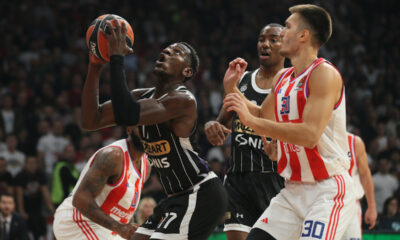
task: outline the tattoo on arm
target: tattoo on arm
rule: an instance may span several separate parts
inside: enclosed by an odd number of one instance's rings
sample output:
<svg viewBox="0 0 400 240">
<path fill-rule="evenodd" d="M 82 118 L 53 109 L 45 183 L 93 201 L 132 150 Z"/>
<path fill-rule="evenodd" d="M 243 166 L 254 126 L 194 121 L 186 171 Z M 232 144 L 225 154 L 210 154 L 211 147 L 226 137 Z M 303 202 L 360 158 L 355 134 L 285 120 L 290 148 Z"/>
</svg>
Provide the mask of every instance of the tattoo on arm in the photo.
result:
<svg viewBox="0 0 400 240">
<path fill-rule="evenodd" d="M 95 201 L 95 197 L 98 196 L 110 178 L 118 176 L 121 174 L 122 170 L 123 153 L 119 149 L 113 148 L 106 148 L 95 157 L 93 165 L 92 165 L 86 174 L 74 196 L 74 206 L 84 215 L 93 221 L 111 230 L 116 226 L 117 222 L 105 213 Z"/>
</svg>

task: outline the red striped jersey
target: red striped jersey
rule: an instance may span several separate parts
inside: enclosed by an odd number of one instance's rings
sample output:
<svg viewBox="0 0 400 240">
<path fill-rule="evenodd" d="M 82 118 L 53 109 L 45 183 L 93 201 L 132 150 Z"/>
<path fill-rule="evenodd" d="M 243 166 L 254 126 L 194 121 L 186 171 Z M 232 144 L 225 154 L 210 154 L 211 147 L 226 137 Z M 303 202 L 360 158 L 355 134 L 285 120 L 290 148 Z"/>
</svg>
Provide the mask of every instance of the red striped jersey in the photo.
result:
<svg viewBox="0 0 400 240">
<path fill-rule="evenodd" d="M 146 177 L 147 169 L 147 155 L 143 154 L 141 161 L 141 165 L 140 169 L 137 169 L 133 162 L 128 149 L 128 139 L 122 139 L 100 149 L 94 154 L 90 158 L 82 171 L 75 187 L 69 197 L 65 199 L 59 209 L 68 209 L 73 210 L 72 201 L 73 196 L 81 183 L 85 175 L 91 166 L 98 152 L 105 148 L 112 147 L 120 149 L 123 153 L 124 159 L 123 172 L 118 182 L 112 185 L 110 184 L 106 184 L 102 191 L 95 199 L 96 202 L 105 213 L 121 223 L 128 223 L 131 219 L 137 206 Z M 86 220 L 91 221 L 83 216 L 82 217 Z"/>
<path fill-rule="evenodd" d="M 356 156 L 355 143 L 355 138 L 356 136 L 350 133 L 348 133 L 348 137 L 349 151 L 348 155 L 350 159 L 350 166 L 349 173 L 350 175 L 353 179 L 356 199 L 361 199 L 364 195 L 364 191 L 363 187 L 361 183 L 360 177 L 358 169 L 358 161 Z"/>
<path fill-rule="evenodd" d="M 282 177 L 293 181 L 306 182 L 313 182 L 325 179 L 331 176 L 339 174 L 349 169 L 349 162 L 347 157 L 348 149 L 346 126 L 346 115 L 344 91 L 344 85 L 343 87 L 341 97 L 334 107 L 334 109 L 328 123 L 323 132 L 321 137 L 316 146 L 312 149 L 297 145 L 284 142 L 278 141 L 278 171 Z M 294 77 L 294 67 L 289 68 L 281 75 L 274 88 L 275 96 L 275 116 L 277 122 L 281 122 L 302 123 L 302 116 L 309 94 L 309 81 L 312 71 L 324 62 L 332 64 L 322 58 L 315 60 L 312 64 L 296 77 Z"/>
</svg>

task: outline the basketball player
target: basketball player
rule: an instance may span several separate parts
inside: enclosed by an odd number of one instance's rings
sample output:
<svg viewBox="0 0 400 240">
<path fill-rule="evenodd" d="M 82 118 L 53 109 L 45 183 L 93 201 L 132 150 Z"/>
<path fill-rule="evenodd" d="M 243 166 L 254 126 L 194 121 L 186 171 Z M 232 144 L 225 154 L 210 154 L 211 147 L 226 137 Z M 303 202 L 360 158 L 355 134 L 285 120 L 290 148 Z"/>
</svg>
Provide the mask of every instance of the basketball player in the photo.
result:
<svg viewBox="0 0 400 240">
<path fill-rule="evenodd" d="M 368 161 L 364 143 L 362 139 L 359 137 L 348 132 L 348 141 L 350 150 L 349 155 L 351 159 L 349 172 L 350 176 L 352 176 L 355 188 L 355 193 L 357 212 L 356 210 L 355 215 L 352 219 L 342 239 L 343 240 L 361 239 L 362 235 L 361 229 L 362 223 L 362 212 L 360 202 L 360 200 L 363 196 L 365 191 L 368 206 L 364 218 L 366 223 L 369 224 L 370 231 L 375 225 L 377 217 L 377 213 L 375 200 L 374 193 L 374 187 L 373 182 L 368 164 Z"/>
<path fill-rule="evenodd" d="M 291 13 L 281 33 L 282 41 L 280 53 L 290 59 L 293 67 L 280 71 L 273 81 L 273 89 L 260 108 L 247 100 L 235 85 L 248 64 L 242 59 L 237 59 L 231 62 L 224 78 L 224 88 L 229 93 L 224 100 L 224 107 L 229 111 L 235 111 L 243 124 L 251 128 L 258 134 L 278 140 L 278 172 L 286 179 L 285 187 L 271 202 L 267 209 L 256 222 L 247 239 L 341 239 L 354 214 L 355 204 L 352 180 L 348 173 L 349 163 L 347 158 L 348 146 L 346 130 L 346 117 L 343 81 L 337 69 L 325 59 L 317 57 L 319 48 L 329 39 L 332 30 L 331 17 L 323 8 L 313 5 L 297 5 L 288 9 Z"/>
<path fill-rule="evenodd" d="M 143 148 L 139 139 L 136 135 L 139 132 L 135 129 L 136 133 L 130 128 L 128 128 L 131 133 L 128 139 L 123 139 L 115 142 L 97 151 L 88 161 L 81 174 L 75 187 L 69 197 L 67 197 L 57 209 L 54 222 L 54 231 L 55 235 L 58 240 L 68 240 L 72 239 L 76 240 L 119 239 L 129 239 L 138 227 L 130 223 L 140 196 L 143 185 L 150 172 L 150 165 L 147 160 L 147 155 L 143 153 Z"/>
<path fill-rule="evenodd" d="M 232 157 L 227 164 L 227 172 L 224 185 L 229 197 L 228 204 L 228 210 L 225 216 L 225 225 L 224 229 L 228 240 L 240 239 L 245 240 L 255 222 L 268 206 L 270 201 L 284 186 L 283 178 L 280 177 L 276 169 L 276 163 L 271 161 L 264 152 L 261 136 L 255 135 L 253 130 L 242 124 L 240 120 L 234 112 L 228 112 L 222 108 L 216 121 L 210 121 L 205 124 L 205 134 L 212 145 L 222 145 L 225 140 L 226 134 L 231 132 L 230 127 L 232 130 Z M 283 26 L 276 24 L 269 24 L 261 29 L 258 37 L 257 48 L 260 65 L 258 69 L 244 73 L 239 83 L 238 87 L 245 97 L 260 106 L 270 91 L 271 91 L 273 78 L 279 70 L 283 68 L 284 58 L 279 53 L 281 44 L 280 35 Z"/>
<path fill-rule="evenodd" d="M 106 35 L 109 42 L 111 85 L 111 100 L 99 106 L 97 98 L 100 67 L 91 65 L 83 93 L 83 111 L 84 127 L 90 129 L 96 129 L 116 124 L 121 125 L 138 125 L 141 139 L 150 162 L 158 174 L 161 184 L 168 195 L 167 199 L 158 205 L 153 214 L 136 232 L 133 239 L 194 239 L 205 239 L 210 235 L 225 213 L 227 201 L 226 194 L 221 182 L 214 173 L 210 171 L 206 163 L 198 156 L 193 141 L 193 136 L 196 130 L 197 110 L 195 96 L 184 87 L 184 81 L 191 79 L 197 71 L 199 62 L 197 54 L 193 48 L 187 43 L 178 43 L 172 44 L 162 50 L 154 68 L 154 73 L 157 78 L 156 87 L 148 89 L 140 89 L 129 92 L 125 79 L 123 65 L 123 56 L 132 51 L 126 45 L 125 40 L 126 26 L 120 26 L 118 22 L 115 29 L 108 20 L 107 24 L 113 31 Z"/>
</svg>

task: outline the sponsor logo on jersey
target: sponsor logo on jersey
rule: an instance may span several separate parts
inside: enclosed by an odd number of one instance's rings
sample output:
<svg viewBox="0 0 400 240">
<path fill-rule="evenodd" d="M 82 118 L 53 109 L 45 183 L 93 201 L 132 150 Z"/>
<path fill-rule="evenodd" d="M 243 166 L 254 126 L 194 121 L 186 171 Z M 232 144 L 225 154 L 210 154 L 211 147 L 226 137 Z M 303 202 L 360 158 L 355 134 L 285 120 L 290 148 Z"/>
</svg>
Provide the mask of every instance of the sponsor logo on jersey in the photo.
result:
<svg viewBox="0 0 400 240">
<path fill-rule="evenodd" d="M 240 87 L 240 91 L 243 92 L 247 90 L 247 84 L 244 84 L 244 85 Z"/>
<path fill-rule="evenodd" d="M 261 138 L 259 137 L 253 136 L 249 136 L 242 134 L 237 134 L 235 138 L 235 140 L 238 144 L 239 146 L 243 146 L 247 145 L 254 148 L 258 149 L 263 150 L 263 142 Z"/>
<path fill-rule="evenodd" d="M 290 153 L 291 152 L 293 153 L 300 152 L 300 148 L 297 146 L 293 144 L 283 142 L 283 146 L 286 153 Z"/>
<path fill-rule="evenodd" d="M 117 207 L 115 205 L 110 211 L 110 213 L 117 216 L 121 218 L 124 218 L 125 219 L 129 217 L 129 214 L 127 212 L 123 211 Z"/>
<path fill-rule="evenodd" d="M 233 131 L 239 133 L 243 133 L 252 135 L 256 135 L 255 134 L 254 130 L 247 126 L 242 123 L 239 119 L 235 119 L 233 123 Z"/>
<path fill-rule="evenodd" d="M 156 142 L 149 142 L 142 140 L 142 143 L 145 151 L 148 155 L 152 156 L 156 156 L 165 155 L 169 153 L 171 148 L 170 147 L 169 142 L 165 140 L 161 140 Z"/>
<path fill-rule="evenodd" d="M 170 167 L 170 163 L 168 162 L 167 157 L 164 157 L 160 159 L 161 158 L 151 157 L 149 156 L 148 158 L 150 162 L 151 166 L 153 166 L 157 168 L 168 168 Z"/>
</svg>

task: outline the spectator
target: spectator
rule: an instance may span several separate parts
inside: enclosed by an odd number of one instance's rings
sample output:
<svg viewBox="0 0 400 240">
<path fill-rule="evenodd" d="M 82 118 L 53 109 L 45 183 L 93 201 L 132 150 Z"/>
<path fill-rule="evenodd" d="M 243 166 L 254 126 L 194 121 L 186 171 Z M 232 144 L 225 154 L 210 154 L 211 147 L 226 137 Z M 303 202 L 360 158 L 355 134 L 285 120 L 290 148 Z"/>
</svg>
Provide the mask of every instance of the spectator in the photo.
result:
<svg viewBox="0 0 400 240">
<path fill-rule="evenodd" d="M 140 225 L 144 223 L 148 217 L 149 217 L 153 214 L 154 208 L 155 208 L 157 204 L 153 198 L 149 197 L 145 197 L 141 199 L 136 210 L 136 215 L 135 222 Z"/>
<path fill-rule="evenodd" d="M 28 240 L 28 234 L 25 221 L 20 214 L 14 212 L 15 207 L 15 203 L 14 198 L 11 194 L 5 193 L 0 196 L 0 207 L 1 215 L 0 213 L 1 231 L 1 236 L 0 234 L 2 240 Z"/>
<path fill-rule="evenodd" d="M 45 167 L 45 172 L 50 175 L 53 171 L 54 165 L 57 161 L 59 155 L 61 154 L 68 143 L 68 139 L 63 136 L 63 125 L 61 121 L 57 120 L 53 122 L 52 131 L 48 133 L 40 138 L 37 146 L 38 156 L 39 161 L 41 165 Z"/>
<path fill-rule="evenodd" d="M 50 194 L 47 186 L 46 175 L 42 171 L 38 169 L 38 163 L 36 157 L 28 156 L 25 166 L 25 169 L 18 174 L 15 179 L 17 200 L 19 211 L 23 217 L 27 220 L 28 225 L 28 229 L 33 235 L 35 240 L 45 236 L 46 232 L 46 221 L 43 215 L 42 211 L 43 199 L 51 213 L 53 214 L 55 209 L 51 201 Z"/>
<path fill-rule="evenodd" d="M 0 127 L 3 131 L 6 134 L 10 134 L 14 132 L 16 132 L 20 130 L 24 123 L 20 113 L 16 111 L 13 107 L 13 100 L 11 95 L 7 94 L 1 98 L 1 100 L 2 106 L 0 114 Z"/>
<path fill-rule="evenodd" d="M 53 177 L 52 191 L 51 193 L 52 201 L 56 209 L 73 189 L 79 177 L 79 173 L 76 168 L 74 164 L 75 156 L 75 150 L 74 145 L 68 144 L 65 148 L 63 153 L 60 159 L 56 165 L 54 170 Z"/>
<path fill-rule="evenodd" d="M 377 209 L 378 213 L 382 213 L 384 203 L 386 199 L 393 195 L 394 191 L 398 188 L 398 183 L 395 177 L 389 174 L 390 165 L 389 164 L 387 159 L 383 158 L 379 160 L 379 172 L 375 173 L 373 176 L 373 178 L 375 193 Z"/>
<path fill-rule="evenodd" d="M 25 154 L 17 149 L 18 141 L 17 136 L 14 134 L 9 134 L 6 138 L 6 143 L 7 147 L 6 151 L 0 152 L 0 156 L 4 157 L 7 161 L 7 170 L 11 173 L 14 178 L 18 172 L 22 169 L 25 162 Z"/>
<path fill-rule="evenodd" d="M 13 181 L 11 173 L 6 169 L 7 167 L 7 162 L 4 157 L 1 157 L 0 155 L 0 195 L 3 194 L 12 194 L 14 193 L 13 188 Z"/>
<path fill-rule="evenodd" d="M 377 228 L 377 230 L 382 230 L 387 231 L 391 230 L 396 232 L 400 232 L 400 216 L 398 212 L 399 209 L 398 204 L 398 200 L 394 197 L 390 197 L 385 200 L 383 211 L 380 217 L 379 218 L 379 222 Z"/>
</svg>

